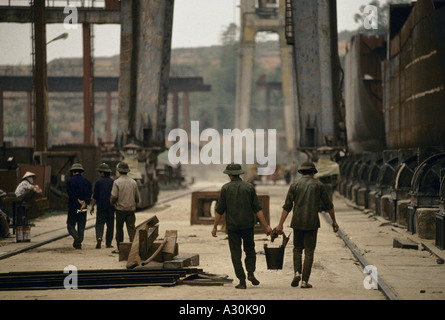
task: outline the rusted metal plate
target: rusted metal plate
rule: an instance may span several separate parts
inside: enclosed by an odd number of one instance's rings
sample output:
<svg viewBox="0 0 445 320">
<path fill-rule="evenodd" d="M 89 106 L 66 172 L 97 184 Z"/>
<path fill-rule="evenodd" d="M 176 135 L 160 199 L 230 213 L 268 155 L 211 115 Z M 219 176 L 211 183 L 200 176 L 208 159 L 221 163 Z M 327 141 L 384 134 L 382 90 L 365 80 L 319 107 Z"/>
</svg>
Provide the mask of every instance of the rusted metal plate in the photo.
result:
<svg viewBox="0 0 445 320">
<path fill-rule="evenodd" d="M 445 7 L 437 6 L 436 10 L 432 1 L 419 1 L 413 7 L 399 34 L 391 39 L 389 58 L 389 71 L 387 62 L 385 66 L 385 74 L 390 77 L 385 79 L 385 93 L 390 95 L 390 99 L 385 99 L 384 114 L 386 129 L 386 137 L 387 147 L 391 149 L 415 147 L 423 147 L 443 145 L 445 140 L 445 128 L 442 120 L 445 116 L 445 64 L 443 60 L 445 53 L 445 35 L 443 31 L 445 18 Z"/>
<path fill-rule="evenodd" d="M 191 224 L 199 224 L 210 225 L 214 223 L 215 215 L 214 208 L 219 198 L 220 191 L 198 191 L 192 193 L 191 210 Z M 263 208 L 262 210 L 265 218 L 268 223 L 270 223 L 270 199 L 268 195 L 258 195 L 259 200 Z M 258 226 L 262 228 L 257 222 Z"/>
<path fill-rule="evenodd" d="M 366 37 L 358 34 L 354 39 L 345 60 L 345 89 L 346 121 L 348 144 L 349 152 L 357 154 L 365 151 L 372 152 L 382 151 L 386 147 L 385 140 L 385 132 L 382 108 L 382 102 L 383 96 L 381 84 L 382 75 L 381 64 L 384 58 L 384 50 L 383 37 Z"/>
</svg>

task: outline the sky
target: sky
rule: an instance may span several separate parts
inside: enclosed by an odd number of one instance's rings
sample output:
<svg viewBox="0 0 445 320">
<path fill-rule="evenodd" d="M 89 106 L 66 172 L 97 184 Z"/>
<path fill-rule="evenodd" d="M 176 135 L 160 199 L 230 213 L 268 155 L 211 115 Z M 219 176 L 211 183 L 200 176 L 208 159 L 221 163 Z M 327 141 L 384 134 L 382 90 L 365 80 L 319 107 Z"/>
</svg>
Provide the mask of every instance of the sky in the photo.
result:
<svg viewBox="0 0 445 320">
<path fill-rule="evenodd" d="M 172 48 L 220 45 L 220 34 L 231 23 L 235 23 L 239 26 L 239 0 L 175 0 L 172 41 Z M 31 61 L 31 24 L 1 23 L 0 28 L 0 65 L 29 65 Z M 62 24 L 48 24 L 47 29 L 47 42 L 65 32 L 69 33 L 68 39 L 55 41 L 47 45 L 47 59 L 49 63 L 53 59 L 69 57 L 82 57 L 82 30 L 81 26 L 76 30 L 66 30 Z M 94 57 L 107 57 L 119 54 L 120 42 L 120 25 L 94 25 Z M 364 4 L 368 4 L 371 0 L 337 0 L 338 30 L 355 30 L 359 26 L 354 22 L 353 15 L 359 11 L 359 7 Z M 0 0 L 0 5 L 6 5 L 9 0 Z M 24 0 L 11 0 L 18 3 Z"/>
</svg>

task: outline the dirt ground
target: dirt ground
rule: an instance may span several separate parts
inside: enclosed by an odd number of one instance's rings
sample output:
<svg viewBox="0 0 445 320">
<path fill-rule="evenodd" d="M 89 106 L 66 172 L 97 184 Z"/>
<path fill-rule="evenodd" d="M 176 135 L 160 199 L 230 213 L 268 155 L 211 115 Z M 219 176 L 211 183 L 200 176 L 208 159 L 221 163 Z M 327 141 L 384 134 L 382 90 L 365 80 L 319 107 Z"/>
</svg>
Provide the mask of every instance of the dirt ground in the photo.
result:
<svg viewBox="0 0 445 320">
<path fill-rule="evenodd" d="M 334 232 L 322 215 L 312 274 L 309 282 L 314 286 L 310 289 L 294 288 L 290 286 L 292 278 L 292 240 L 286 247 L 283 270 L 268 270 L 264 253 L 264 242 L 271 246 L 270 239 L 263 234 L 256 234 L 257 267 L 256 276 L 261 282 L 259 286 L 248 285 L 247 290 L 238 290 L 233 287 L 239 282 L 235 279 L 225 232 L 219 230 L 217 238 L 211 237 L 211 225 L 190 225 L 191 195 L 166 202 L 162 201 L 174 195 L 204 188 L 217 191 L 227 181 L 223 178 L 210 182 L 198 181 L 187 189 L 161 192 L 159 203 L 152 208 L 137 213 L 137 225 L 154 215 L 158 216 L 160 237 L 168 230 L 178 230 L 179 253 L 199 253 L 199 266 L 204 272 L 228 275 L 234 282 L 218 286 L 200 286 L 176 285 L 172 287 L 137 287 L 113 289 L 103 289 L 0 291 L 0 299 L 5 300 L 182 300 L 370 300 L 386 300 L 381 290 L 365 289 L 363 268 L 339 236 Z M 335 195 L 334 202 L 338 223 L 341 229 L 365 256 L 368 262 L 376 266 L 380 276 L 395 293 L 399 299 L 445 299 L 445 265 L 437 263 L 438 256 L 426 250 L 397 249 L 392 247 L 394 237 L 410 237 L 420 243 L 431 245 L 431 241 L 417 239 L 401 228 L 350 206 L 341 196 Z M 89 216 L 82 250 L 74 250 L 70 236 L 0 261 L 0 273 L 15 271 L 62 270 L 69 265 L 76 266 L 78 270 L 89 269 L 114 269 L 125 268 L 126 261 L 118 262 L 118 256 L 106 248 L 96 249 L 94 225 L 95 217 Z M 37 219 L 31 231 L 32 244 L 54 236 L 66 233 L 65 215 L 44 219 Z M 288 187 L 283 183 L 257 185 L 257 193 L 270 195 L 270 219 L 272 228 L 277 225 Z M 0 255 L 31 243 L 15 243 L 14 239 L 0 240 Z M 285 224 L 285 234 L 291 233 L 289 216 Z"/>
</svg>

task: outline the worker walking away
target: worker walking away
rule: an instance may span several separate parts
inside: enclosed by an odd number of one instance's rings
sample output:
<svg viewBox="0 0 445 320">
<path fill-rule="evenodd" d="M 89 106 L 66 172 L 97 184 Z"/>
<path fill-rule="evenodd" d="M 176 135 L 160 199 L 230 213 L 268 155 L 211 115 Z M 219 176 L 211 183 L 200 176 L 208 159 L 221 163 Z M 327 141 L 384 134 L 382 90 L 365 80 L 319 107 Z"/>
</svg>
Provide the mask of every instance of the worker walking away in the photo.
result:
<svg viewBox="0 0 445 320">
<path fill-rule="evenodd" d="M 136 230 L 135 225 L 136 218 L 135 215 L 136 207 L 140 197 L 136 181 L 127 175 L 130 170 L 128 164 L 124 162 L 120 162 L 116 168 L 120 175 L 113 183 L 110 202 L 116 208 L 116 235 L 117 249 L 112 252 L 117 254 L 119 251 L 119 244 L 123 242 L 124 236 L 123 227 L 125 222 L 130 241 L 133 242 Z"/>
<path fill-rule="evenodd" d="M 90 203 L 92 194 L 92 186 L 90 181 L 83 176 L 84 169 L 81 163 L 76 163 L 71 166 L 70 173 L 71 175 L 66 184 L 66 188 L 68 196 L 68 208 L 67 227 L 69 234 L 74 238 L 73 247 L 76 249 L 80 249 L 83 241 L 87 217 L 87 207 Z M 75 229 L 77 224 L 77 230 Z"/>
<path fill-rule="evenodd" d="M 103 237 L 105 225 L 107 229 L 106 230 L 105 243 L 107 248 L 111 248 L 114 232 L 114 208 L 110 202 L 111 192 L 114 180 L 111 176 L 111 169 L 106 163 L 102 163 L 97 170 L 100 177 L 95 183 L 91 205 L 90 214 L 93 214 L 95 205 L 97 204 L 96 223 L 95 228 L 97 244 L 96 242 L 96 248 L 100 250 Z"/>
<path fill-rule="evenodd" d="M 242 253 L 242 245 L 245 252 L 245 267 L 247 271 L 247 279 L 254 285 L 260 285 L 254 274 L 256 267 L 256 256 L 254 238 L 254 229 L 257 217 L 268 236 L 272 230 L 265 218 L 253 184 L 243 181 L 240 177 L 244 172 L 239 164 L 229 164 L 223 172 L 230 177 L 230 182 L 226 183 L 221 189 L 219 198 L 215 209 L 216 213 L 215 221 L 212 231 L 212 236 L 216 238 L 217 226 L 225 215 L 226 228 L 228 235 L 229 246 L 232 262 L 236 276 L 239 280 L 239 284 L 235 287 L 238 289 L 246 289 L 246 275 L 241 261 Z"/>
<path fill-rule="evenodd" d="M 279 234 L 283 234 L 283 225 L 289 213 L 293 208 L 293 214 L 290 226 L 293 228 L 294 238 L 293 260 L 294 268 L 294 276 L 290 286 L 297 287 L 302 279 L 301 288 L 310 288 L 313 286 L 308 283 L 310 277 L 313 261 L 314 253 L 316 245 L 318 228 L 320 228 L 319 212 L 321 207 L 328 212 L 333 222 L 332 226 L 334 232 L 338 232 L 338 226 L 336 221 L 334 208 L 324 185 L 318 180 L 313 177 L 318 172 L 315 166 L 312 162 L 304 162 L 298 170 L 302 177 L 290 185 L 283 208 L 281 218 L 276 230 Z M 304 250 L 304 265 L 302 261 L 302 254 Z"/>
</svg>

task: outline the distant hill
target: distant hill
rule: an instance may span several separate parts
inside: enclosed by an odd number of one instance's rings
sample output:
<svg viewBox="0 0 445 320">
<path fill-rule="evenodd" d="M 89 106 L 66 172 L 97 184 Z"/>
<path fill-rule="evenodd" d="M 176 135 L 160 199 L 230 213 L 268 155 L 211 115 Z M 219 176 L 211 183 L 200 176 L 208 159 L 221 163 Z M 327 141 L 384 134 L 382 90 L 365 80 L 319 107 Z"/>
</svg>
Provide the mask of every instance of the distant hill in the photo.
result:
<svg viewBox="0 0 445 320">
<path fill-rule="evenodd" d="M 222 46 L 172 49 L 170 75 L 175 77 L 182 76 L 202 76 L 205 83 L 212 85 L 212 92 L 190 93 L 190 118 L 200 120 L 209 127 L 217 128 L 233 121 L 236 81 L 236 48 L 228 49 Z M 83 102 L 81 93 L 53 93 L 49 92 L 50 124 L 50 144 L 57 144 L 82 142 L 83 130 L 83 119 L 78 115 L 83 113 Z M 4 92 L 4 117 L 5 139 L 16 145 L 24 145 L 26 140 L 27 106 L 27 94 Z M 268 81 L 280 81 L 280 58 L 278 42 L 274 41 L 257 42 L 255 50 L 255 58 L 254 81 L 265 74 Z M 48 63 L 48 76 L 82 76 L 83 70 L 82 58 L 62 58 L 53 60 Z M 109 57 L 94 57 L 94 76 L 119 76 L 119 55 Z M 95 134 L 96 138 L 105 136 L 105 94 L 95 94 Z M 260 127 L 264 128 L 264 93 L 258 93 L 253 97 L 252 106 L 252 121 Z M 275 92 L 272 96 L 272 112 L 278 113 L 271 125 L 279 130 L 283 128 L 281 93 Z M 32 75 L 31 66 L 0 66 L 0 75 Z M 354 32 L 344 31 L 339 34 L 339 53 L 343 57 L 347 43 Z M 113 93 L 112 100 L 113 123 L 117 123 L 117 93 Z M 116 128 L 112 124 L 112 134 L 115 135 Z M 168 122 L 171 115 L 167 114 Z"/>
</svg>

